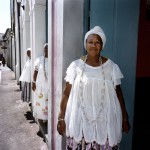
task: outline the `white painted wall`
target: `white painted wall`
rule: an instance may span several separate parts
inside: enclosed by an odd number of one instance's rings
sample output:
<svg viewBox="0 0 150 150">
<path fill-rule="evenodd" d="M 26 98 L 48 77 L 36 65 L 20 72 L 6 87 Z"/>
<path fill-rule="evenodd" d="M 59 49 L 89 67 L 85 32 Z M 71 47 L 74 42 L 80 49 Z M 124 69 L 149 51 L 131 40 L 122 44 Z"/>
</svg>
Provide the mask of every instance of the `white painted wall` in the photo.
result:
<svg viewBox="0 0 150 150">
<path fill-rule="evenodd" d="M 49 1 L 49 5 L 48 8 L 49 12 L 48 16 L 49 20 L 48 27 L 49 56 L 49 92 L 49 107 L 48 105 L 49 110 L 48 115 L 49 113 L 48 128 L 48 141 L 49 149 L 57 149 L 61 150 L 61 138 L 56 131 L 56 121 L 57 115 L 54 111 L 55 109 L 59 109 L 58 108 L 56 105 L 58 100 L 60 100 L 61 95 L 62 91 L 62 72 L 63 52 L 63 1 L 58 1 L 52 2 L 54 1 Z"/>
<path fill-rule="evenodd" d="M 60 101 L 62 96 L 62 92 L 64 83 L 64 78 L 66 70 L 69 64 L 75 59 L 79 58 L 82 54 L 82 35 L 83 29 L 82 31 L 83 25 L 83 0 L 69 0 L 59 1 L 49 0 L 48 3 L 48 10 L 49 8 L 48 16 L 49 20 L 48 27 L 49 31 L 48 32 L 48 39 L 50 51 L 49 52 L 49 77 L 50 75 L 49 86 L 50 93 L 49 96 L 49 124 L 48 128 L 49 133 L 48 137 L 49 145 L 49 149 L 58 150 L 65 149 L 65 139 L 63 139 L 59 134 L 58 136 L 57 127 L 57 119 L 59 108 Z"/>
<path fill-rule="evenodd" d="M 46 41 L 46 35 L 45 33 L 46 31 L 45 26 L 46 28 L 45 21 L 45 16 L 46 4 L 46 0 L 40 0 L 43 2 L 45 1 L 45 6 L 42 2 L 42 5 L 36 2 L 39 2 L 39 0 L 37 1 L 35 0 L 35 3 L 32 10 L 31 9 L 32 13 L 31 11 L 32 17 L 32 44 L 33 48 L 32 46 L 33 52 L 33 61 L 38 57 L 42 55 L 43 55 L 43 47 Z"/>
<path fill-rule="evenodd" d="M 45 18 L 46 4 L 46 0 L 28 0 L 29 6 L 29 15 L 30 21 L 29 25 L 30 29 L 30 46 L 32 50 L 32 59 L 31 76 L 33 76 L 34 64 L 36 58 L 42 55 L 43 55 L 43 47 L 46 41 L 46 27 L 45 22 L 46 24 Z M 34 100 L 34 94 L 33 92 L 31 93 L 32 97 L 32 103 Z M 27 35 L 26 37 L 26 42 L 27 40 Z M 26 2 L 27 4 L 27 1 Z"/>
<path fill-rule="evenodd" d="M 18 13 L 17 8 L 18 10 L 17 3 L 15 0 L 15 43 L 13 43 L 17 45 L 13 45 L 16 47 L 16 61 L 15 70 L 16 76 L 17 84 L 19 84 L 20 70 L 20 57 L 19 52 L 20 54 L 19 50 L 20 52 L 19 45 L 19 30 L 18 29 L 19 27 L 18 23 L 18 19 L 19 19 L 20 22 L 20 18 L 18 18 Z"/>
<path fill-rule="evenodd" d="M 48 53 L 48 77 L 49 75 L 48 84 L 48 92 L 49 90 L 48 99 L 49 99 L 48 106 L 48 149 L 52 150 L 50 149 L 52 149 L 52 118 L 53 120 L 52 115 L 52 90 L 51 85 L 52 87 L 52 59 L 53 55 L 52 57 L 53 53 L 52 55 L 53 50 L 52 52 L 53 46 L 52 44 L 53 40 L 52 42 L 53 32 L 52 34 L 53 30 L 52 26 L 53 22 L 53 13 L 52 9 L 53 7 L 52 0 L 48 0 L 48 50 L 49 48 Z M 60 138 L 57 140 L 60 141 Z M 57 143 L 60 145 L 60 142 Z M 62 12 L 60 9 L 60 13 Z"/>
</svg>

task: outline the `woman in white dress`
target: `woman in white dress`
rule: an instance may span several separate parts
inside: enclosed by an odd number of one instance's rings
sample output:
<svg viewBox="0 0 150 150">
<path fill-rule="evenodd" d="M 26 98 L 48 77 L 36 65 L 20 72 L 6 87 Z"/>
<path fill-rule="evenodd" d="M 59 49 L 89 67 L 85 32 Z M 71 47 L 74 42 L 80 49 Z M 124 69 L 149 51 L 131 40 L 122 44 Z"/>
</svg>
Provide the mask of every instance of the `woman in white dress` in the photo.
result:
<svg viewBox="0 0 150 150">
<path fill-rule="evenodd" d="M 20 81 L 22 82 L 23 86 L 22 92 L 21 94 L 21 98 L 23 101 L 30 102 L 31 98 L 31 48 L 28 48 L 26 54 L 27 52 L 27 56 L 28 58 L 25 64 L 20 77 L 19 80 Z"/>
<path fill-rule="evenodd" d="M 48 45 L 47 42 L 44 46 L 44 56 L 42 56 L 36 59 L 35 63 L 34 72 L 33 76 L 32 89 L 35 93 L 33 108 L 33 113 L 34 117 L 41 120 L 46 121 L 48 120 Z"/>
<path fill-rule="evenodd" d="M 73 61 L 70 65 L 67 70 L 65 79 L 66 83 L 62 98 L 60 105 L 60 111 L 58 116 L 58 120 L 57 129 L 60 135 L 66 134 L 67 138 L 67 150 L 83 150 L 81 149 L 90 150 L 118 150 L 119 146 L 122 136 L 122 131 L 128 133 L 130 126 L 128 120 L 128 115 L 126 110 L 124 101 L 120 85 L 121 83 L 121 79 L 123 76 L 117 64 L 116 64 L 111 60 L 102 56 L 101 55 L 101 51 L 104 47 L 106 42 L 106 38 L 104 33 L 102 29 L 98 26 L 97 26 L 86 33 L 84 40 L 84 46 L 87 51 L 87 55 L 80 58 L 80 59 Z"/>
</svg>

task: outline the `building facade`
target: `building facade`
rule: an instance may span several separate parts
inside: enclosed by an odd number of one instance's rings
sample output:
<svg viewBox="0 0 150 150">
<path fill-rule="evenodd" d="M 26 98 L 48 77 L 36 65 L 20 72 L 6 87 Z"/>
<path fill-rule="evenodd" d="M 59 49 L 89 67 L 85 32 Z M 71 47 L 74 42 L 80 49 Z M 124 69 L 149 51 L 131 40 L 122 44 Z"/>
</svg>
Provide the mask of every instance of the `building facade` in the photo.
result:
<svg viewBox="0 0 150 150">
<path fill-rule="evenodd" d="M 36 58 L 42 55 L 43 51 L 43 45 L 48 42 L 49 48 L 48 66 L 49 72 L 49 78 L 48 82 L 49 86 L 49 100 L 48 111 L 49 117 L 47 129 L 48 129 L 48 133 L 45 137 L 47 138 L 49 149 L 58 150 L 65 149 L 65 139 L 58 135 L 56 126 L 60 100 L 61 100 L 65 74 L 66 69 L 71 62 L 84 54 L 85 50 L 83 47 L 83 41 L 85 33 L 91 28 L 97 25 L 101 26 L 104 30 L 107 38 L 106 47 L 104 48 L 103 55 L 115 61 L 120 67 L 125 77 L 122 82 L 122 88 L 127 109 L 131 125 L 131 129 L 128 135 L 123 134 L 123 139 L 121 143 L 121 150 L 132 150 L 133 137 L 134 117 L 135 96 L 137 61 L 138 42 L 139 24 L 139 18 L 141 10 L 140 0 L 114 0 L 110 1 L 102 0 L 62 0 L 11 0 L 11 30 L 13 34 L 10 39 L 11 41 L 10 48 L 11 46 L 11 61 L 10 65 L 12 69 L 16 74 L 16 79 L 18 80 L 26 59 L 25 51 L 30 46 L 32 50 L 32 73 L 33 75 L 34 62 Z M 145 7 L 149 2 L 145 0 Z M 32 101 L 34 101 L 34 97 L 32 95 Z"/>
</svg>

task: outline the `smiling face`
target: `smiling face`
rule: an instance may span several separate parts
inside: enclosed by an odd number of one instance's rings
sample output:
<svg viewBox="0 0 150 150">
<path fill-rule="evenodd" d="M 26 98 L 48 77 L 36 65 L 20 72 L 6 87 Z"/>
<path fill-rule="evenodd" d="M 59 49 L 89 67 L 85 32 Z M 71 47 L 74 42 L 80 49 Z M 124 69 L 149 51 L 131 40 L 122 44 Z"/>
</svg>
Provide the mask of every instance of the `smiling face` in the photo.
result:
<svg viewBox="0 0 150 150">
<path fill-rule="evenodd" d="M 88 36 L 86 43 L 86 48 L 88 55 L 93 57 L 98 56 L 99 56 L 100 52 L 102 49 L 102 42 L 101 38 L 97 35 L 96 34 L 92 34 Z"/>
</svg>

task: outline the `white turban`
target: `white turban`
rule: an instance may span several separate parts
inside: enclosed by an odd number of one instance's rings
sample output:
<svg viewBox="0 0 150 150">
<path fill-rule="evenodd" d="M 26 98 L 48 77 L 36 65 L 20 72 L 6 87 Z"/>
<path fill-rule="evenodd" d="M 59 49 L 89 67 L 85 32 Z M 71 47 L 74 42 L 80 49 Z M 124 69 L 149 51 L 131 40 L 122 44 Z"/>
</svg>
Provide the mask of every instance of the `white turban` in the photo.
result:
<svg viewBox="0 0 150 150">
<path fill-rule="evenodd" d="M 47 49 L 48 47 L 48 43 L 45 43 L 44 46 L 44 50 L 46 46 Z"/>
<path fill-rule="evenodd" d="M 31 51 L 31 48 L 27 48 L 26 52 L 27 51 Z"/>
<path fill-rule="evenodd" d="M 85 35 L 84 42 L 84 46 L 86 50 L 86 41 L 89 35 L 94 34 L 96 34 L 100 36 L 102 40 L 103 44 L 103 48 L 104 48 L 106 41 L 106 37 L 104 32 L 100 26 L 95 26 L 95 27 L 86 33 Z"/>
</svg>

